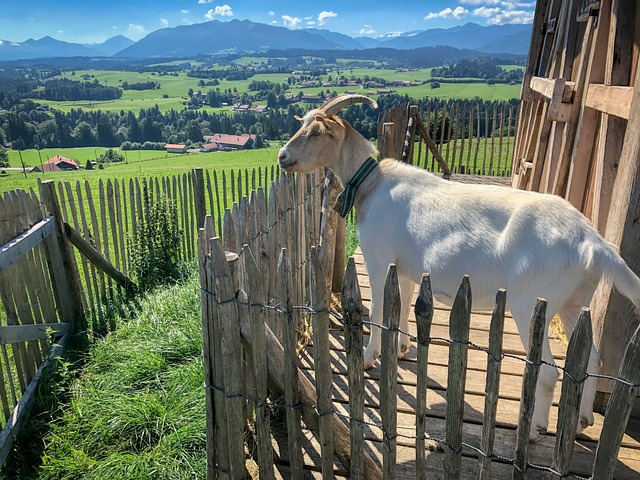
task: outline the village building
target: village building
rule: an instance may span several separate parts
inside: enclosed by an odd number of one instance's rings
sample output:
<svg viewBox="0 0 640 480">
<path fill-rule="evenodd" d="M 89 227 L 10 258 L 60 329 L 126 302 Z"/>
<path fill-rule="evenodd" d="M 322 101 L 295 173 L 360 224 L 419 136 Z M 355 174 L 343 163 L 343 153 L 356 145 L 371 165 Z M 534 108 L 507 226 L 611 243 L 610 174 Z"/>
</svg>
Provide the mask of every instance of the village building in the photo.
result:
<svg viewBox="0 0 640 480">
<path fill-rule="evenodd" d="M 209 148 L 207 151 L 223 151 L 240 150 L 248 148 L 250 139 L 252 143 L 256 141 L 256 135 L 244 134 L 240 135 L 218 134 L 208 135 L 204 136 L 205 145 L 217 144 L 218 148 L 214 150 Z"/>
<path fill-rule="evenodd" d="M 165 146 L 165 150 L 169 153 L 186 153 L 188 147 L 184 144 L 166 144 Z"/>
<path fill-rule="evenodd" d="M 32 172 L 42 172 L 65 171 L 79 170 L 79 165 L 73 160 L 69 158 L 60 155 L 56 155 L 49 159 L 42 165 L 37 166 L 32 169 Z"/>
</svg>

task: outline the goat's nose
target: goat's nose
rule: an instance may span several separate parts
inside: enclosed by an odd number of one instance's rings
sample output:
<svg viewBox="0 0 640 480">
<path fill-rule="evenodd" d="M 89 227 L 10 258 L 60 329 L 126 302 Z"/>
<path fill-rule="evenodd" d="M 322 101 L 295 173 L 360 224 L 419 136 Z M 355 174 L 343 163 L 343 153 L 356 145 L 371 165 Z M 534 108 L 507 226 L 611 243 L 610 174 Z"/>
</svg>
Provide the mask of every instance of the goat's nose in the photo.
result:
<svg viewBox="0 0 640 480">
<path fill-rule="evenodd" d="M 285 161 L 288 157 L 289 156 L 288 151 L 283 148 L 279 152 L 278 158 L 280 162 Z"/>
</svg>

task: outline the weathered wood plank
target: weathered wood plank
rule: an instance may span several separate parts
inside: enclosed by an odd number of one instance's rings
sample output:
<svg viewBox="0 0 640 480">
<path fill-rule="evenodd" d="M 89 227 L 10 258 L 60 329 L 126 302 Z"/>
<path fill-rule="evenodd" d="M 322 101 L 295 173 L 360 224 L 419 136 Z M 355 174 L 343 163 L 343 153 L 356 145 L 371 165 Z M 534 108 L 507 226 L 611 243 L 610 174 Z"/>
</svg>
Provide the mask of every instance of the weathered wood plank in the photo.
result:
<svg viewBox="0 0 640 480">
<path fill-rule="evenodd" d="M 0 272 L 6 269 L 15 263 L 32 249 L 55 231 L 55 222 L 53 217 L 47 217 L 17 237 L 0 248 Z"/>
<path fill-rule="evenodd" d="M 564 78 L 558 78 L 552 79 L 535 76 L 530 78 L 530 89 L 538 93 L 544 97 L 550 100 L 554 97 L 554 92 L 558 91 L 558 85 L 561 85 L 561 92 L 560 101 L 566 103 L 571 102 L 575 87 L 575 82 L 566 81 Z"/>
<path fill-rule="evenodd" d="M 481 449 L 486 456 L 480 457 L 477 480 L 489 480 L 491 476 L 491 457 L 493 453 L 494 446 L 496 422 L 499 394 L 499 386 L 502 362 L 502 353 L 503 331 L 506 302 L 506 290 L 499 290 L 496 296 L 496 302 L 491 323 L 489 342 L 489 354 L 487 358 L 486 393 Z"/>
<path fill-rule="evenodd" d="M 426 425 L 428 358 L 431 329 L 431 324 L 433 317 L 433 300 L 429 275 L 423 275 L 415 308 L 415 312 L 417 327 L 418 350 L 417 355 L 417 367 L 416 412 L 416 428 L 415 432 L 416 438 L 416 478 L 427 478 L 427 464 L 425 447 Z"/>
<path fill-rule="evenodd" d="M 604 113 L 628 120 L 630 113 L 634 87 L 624 86 L 615 86 L 592 83 L 588 87 L 586 97 L 584 102 L 585 106 L 599 111 Z"/>
<path fill-rule="evenodd" d="M 447 420 L 445 458 L 444 462 L 446 474 L 444 478 L 453 480 L 460 478 L 461 459 L 460 454 L 462 447 L 463 415 L 465 387 L 468 353 L 469 328 L 471 311 L 471 288 L 468 275 L 465 275 L 459 288 L 452 308 L 451 315 L 449 337 L 453 342 L 449 348 L 449 361 L 447 391 Z"/>
<path fill-rule="evenodd" d="M 529 336 L 529 350 L 522 383 L 522 399 L 518 423 L 514 466 L 513 473 L 513 480 L 523 479 L 527 468 L 528 460 L 528 451 L 532 418 L 535 406 L 535 393 L 539 374 L 543 340 L 546 328 L 546 310 L 547 304 L 545 300 L 538 298 L 533 311 Z"/>
<path fill-rule="evenodd" d="M 383 440 L 383 478 L 391 480 L 396 477 L 397 443 L 397 372 L 398 360 L 397 356 L 400 313 L 400 296 L 398 278 L 395 264 L 390 264 L 387 273 L 384 290 L 383 310 L 382 343 L 380 362 L 381 375 L 380 380 L 380 406 L 384 433 Z"/>
<path fill-rule="evenodd" d="M 22 342 L 46 339 L 53 337 L 58 337 L 66 334 L 69 330 L 69 323 L 42 323 L 40 324 L 12 325 L 0 326 L 0 345 Z"/>
<path fill-rule="evenodd" d="M 349 395 L 349 404 L 351 416 L 350 426 L 351 460 L 351 477 L 355 480 L 364 478 L 363 450 L 364 446 L 364 427 L 363 423 L 364 393 L 363 331 L 362 316 L 362 305 L 354 258 L 350 257 L 347 264 L 343 285 L 341 302 L 345 325 L 345 346 L 347 358 L 347 368 Z"/>
</svg>

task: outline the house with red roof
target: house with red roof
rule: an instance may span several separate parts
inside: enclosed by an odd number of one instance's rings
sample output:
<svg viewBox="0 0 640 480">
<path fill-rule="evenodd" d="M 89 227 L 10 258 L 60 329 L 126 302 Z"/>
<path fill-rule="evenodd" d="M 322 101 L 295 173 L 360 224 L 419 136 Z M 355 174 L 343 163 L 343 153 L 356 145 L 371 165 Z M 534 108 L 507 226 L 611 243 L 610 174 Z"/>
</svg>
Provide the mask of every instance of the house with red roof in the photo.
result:
<svg viewBox="0 0 640 480">
<path fill-rule="evenodd" d="M 256 141 L 256 135 L 244 134 L 240 135 L 218 134 L 204 136 L 205 144 L 215 143 L 219 146 L 218 150 L 223 151 L 247 149 L 249 140 Z"/>
<path fill-rule="evenodd" d="M 165 150 L 169 153 L 186 153 L 187 147 L 185 144 L 166 144 L 165 146 Z"/>
<path fill-rule="evenodd" d="M 44 172 L 63 171 L 67 171 L 78 170 L 79 168 L 78 164 L 73 160 L 69 158 L 60 155 L 56 155 L 50 158 L 41 166 L 37 166 L 32 169 L 32 172 Z"/>
</svg>

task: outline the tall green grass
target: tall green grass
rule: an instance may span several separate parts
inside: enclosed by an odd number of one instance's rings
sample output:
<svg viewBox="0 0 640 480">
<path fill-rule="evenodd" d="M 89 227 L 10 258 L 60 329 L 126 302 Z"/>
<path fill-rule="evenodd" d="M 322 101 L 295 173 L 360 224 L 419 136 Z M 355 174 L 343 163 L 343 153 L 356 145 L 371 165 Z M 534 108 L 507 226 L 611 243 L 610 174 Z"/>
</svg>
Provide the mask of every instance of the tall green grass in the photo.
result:
<svg viewBox="0 0 640 480">
<path fill-rule="evenodd" d="M 32 480 L 86 479 L 97 480 L 132 479 L 161 479 L 174 480 L 204 478 L 206 469 L 206 445 L 200 309 L 197 276 L 195 272 L 187 283 L 160 288 L 148 295 L 136 306 L 124 306 L 113 318 L 116 330 L 93 344 L 88 351 L 85 367 L 79 371 L 66 362 L 56 375 L 50 375 L 25 431 L 18 442 L 18 454 L 5 465 L 4 477 Z"/>
</svg>

